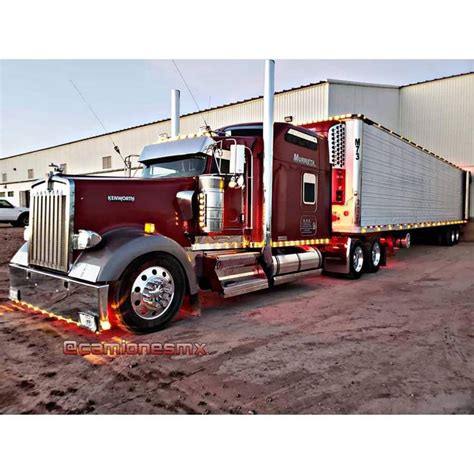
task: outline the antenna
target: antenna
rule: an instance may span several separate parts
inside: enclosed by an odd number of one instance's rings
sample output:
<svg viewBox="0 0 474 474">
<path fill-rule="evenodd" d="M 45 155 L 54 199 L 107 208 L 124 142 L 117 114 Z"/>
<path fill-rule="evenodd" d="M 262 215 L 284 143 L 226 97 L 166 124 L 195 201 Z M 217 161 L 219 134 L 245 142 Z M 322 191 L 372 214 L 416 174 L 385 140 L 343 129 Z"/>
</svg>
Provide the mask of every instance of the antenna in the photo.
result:
<svg viewBox="0 0 474 474">
<path fill-rule="evenodd" d="M 182 73 L 174 60 L 171 60 L 182 80 L 187 89 L 191 96 L 199 112 L 206 127 L 206 128 L 210 128 L 209 127 L 202 113 L 201 114 L 201 109 L 191 90 Z"/>
<path fill-rule="evenodd" d="M 131 163 L 129 159 L 127 162 L 127 159 L 123 157 L 118 146 L 113 140 L 105 126 L 102 121 L 76 85 L 73 80 L 69 79 L 72 85 L 78 94 L 87 106 L 93 115 L 99 123 L 104 131 L 109 137 L 113 145 L 113 147 L 116 152 L 121 158 L 124 163 L 125 168 L 125 172 L 128 172 L 130 176 L 131 168 Z"/>
</svg>

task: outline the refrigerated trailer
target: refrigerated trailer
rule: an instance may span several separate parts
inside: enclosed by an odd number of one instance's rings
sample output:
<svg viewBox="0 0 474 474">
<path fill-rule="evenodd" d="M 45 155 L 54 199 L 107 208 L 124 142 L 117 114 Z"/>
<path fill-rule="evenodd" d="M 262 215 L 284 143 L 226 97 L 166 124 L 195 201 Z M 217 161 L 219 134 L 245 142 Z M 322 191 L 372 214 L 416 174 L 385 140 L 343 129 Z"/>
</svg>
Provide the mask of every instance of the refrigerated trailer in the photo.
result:
<svg viewBox="0 0 474 474">
<path fill-rule="evenodd" d="M 470 203 L 470 173 L 462 168 L 361 114 L 349 114 L 311 123 L 300 124 L 306 128 L 323 135 L 328 139 L 329 159 L 332 166 L 332 240 L 347 245 L 346 239 L 362 239 L 370 249 L 375 241 L 376 253 L 381 252 L 380 259 L 384 260 L 386 252 L 393 253 L 393 247 L 410 247 L 412 235 L 447 245 L 453 245 L 459 242 L 461 226 L 468 222 Z M 378 271 L 378 265 L 374 265 L 368 260 L 365 264 L 367 270 Z M 331 269 L 333 259 L 329 258 L 326 267 Z M 335 258 L 335 270 L 340 269 L 338 258 Z"/>
<path fill-rule="evenodd" d="M 370 233 L 397 229 L 414 229 L 449 223 L 462 224 L 468 219 L 469 192 L 469 175 L 466 171 L 364 116 L 359 114 L 343 116 L 303 126 L 328 137 L 329 154 L 333 172 L 333 193 L 332 198 L 333 232 L 344 234 Z"/>
<path fill-rule="evenodd" d="M 167 137 L 144 148 L 139 160 L 144 168 L 141 178 L 88 177 L 63 175 L 60 169 L 32 185 L 30 225 L 25 234 L 26 241 L 10 262 L 10 300 L 99 332 L 117 324 L 135 332 L 151 332 L 165 327 L 182 307 L 199 314 L 199 291 L 215 291 L 228 298 L 326 272 L 358 278 L 365 272 L 377 272 L 397 247 L 409 247 L 412 235 L 425 235 L 444 245 L 457 244 L 461 227 L 468 219 L 469 173 L 361 115 L 343 115 L 300 125 L 273 122 L 272 65 L 267 63 L 264 123 L 238 124 L 190 136 Z"/>
</svg>

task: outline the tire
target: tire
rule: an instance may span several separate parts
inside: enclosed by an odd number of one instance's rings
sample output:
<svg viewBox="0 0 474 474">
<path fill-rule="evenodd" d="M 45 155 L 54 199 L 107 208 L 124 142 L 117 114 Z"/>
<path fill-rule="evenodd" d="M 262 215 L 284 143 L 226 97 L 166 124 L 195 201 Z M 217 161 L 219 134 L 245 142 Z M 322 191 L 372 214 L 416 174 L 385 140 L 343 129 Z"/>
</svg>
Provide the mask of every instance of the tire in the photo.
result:
<svg viewBox="0 0 474 474">
<path fill-rule="evenodd" d="M 456 234 L 456 230 L 454 227 L 450 227 L 441 231 L 440 238 L 440 244 L 446 246 L 452 246 L 456 244 L 457 243 Z"/>
<path fill-rule="evenodd" d="M 29 225 L 29 213 L 22 213 L 18 218 L 13 224 L 16 227 L 25 227 Z"/>
<path fill-rule="evenodd" d="M 362 244 L 360 240 L 356 240 L 352 243 L 350 252 L 349 263 L 349 272 L 348 276 L 352 279 L 359 279 L 362 275 L 364 268 L 365 254 L 364 249 Z"/>
<path fill-rule="evenodd" d="M 457 227 L 455 229 L 455 240 L 454 245 L 457 245 L 459 243 L 460 239 L 460 229 L 461 228 Z"/>
<path fill-rule="evenodd" d="M 382 249 L 380 243 L 378 239 L 372 241 L 368 247 L 365 257 L 364 266 L 364 271 L 368 273 L 375 273 L 379 271 L 382 257 Z"/>
<path fill-rule="evenodd" d="M 185 274 L 177 260 L 170 256 L 162 254 L 149 256 L 132 262 L 126 270 L 119 281 L 115 284 L 111 294 L 111 304 L 121 325 L 127 330 L 137 333 L 149 333 L 157 331 L 167 326 L 178 312 L 182 304 L 186 287 Z"/>
</svg>

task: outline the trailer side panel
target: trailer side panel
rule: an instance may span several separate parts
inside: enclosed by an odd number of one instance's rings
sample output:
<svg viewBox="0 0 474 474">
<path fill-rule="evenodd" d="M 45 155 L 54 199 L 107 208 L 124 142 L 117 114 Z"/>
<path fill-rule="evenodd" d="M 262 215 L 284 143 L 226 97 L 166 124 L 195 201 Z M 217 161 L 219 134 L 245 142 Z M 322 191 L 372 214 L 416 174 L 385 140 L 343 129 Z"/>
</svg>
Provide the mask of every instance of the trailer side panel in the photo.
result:
<svg viewBox="0 0 474 474">
<path fill-rule="evenodd" d="M 363 122 L 361 173 L 360 222 L 361 227 L 406 224 L 419 224 L 438 221 L 458 221 L 464 219 L 464 200 L 465 172 L 375 125 Z"/>
</svg>

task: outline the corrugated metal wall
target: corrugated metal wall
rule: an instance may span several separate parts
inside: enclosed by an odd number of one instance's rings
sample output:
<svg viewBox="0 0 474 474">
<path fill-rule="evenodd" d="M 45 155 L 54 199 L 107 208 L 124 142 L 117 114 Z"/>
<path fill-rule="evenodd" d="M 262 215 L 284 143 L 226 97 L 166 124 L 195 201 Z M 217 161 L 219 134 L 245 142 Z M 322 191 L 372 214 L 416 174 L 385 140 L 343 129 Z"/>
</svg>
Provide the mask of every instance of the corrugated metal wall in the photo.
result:
<svg viewBox="0 0 474 474">
<path fill-rule="evenodd" d="M 463 167 L 474 167 L 474 74 L 448 78 L 400 88 L 400 123 L 399 128 L 402 135 Z"/>
<path fill-rule="evenodd" d="M 305 88 L 278 93 L 275 97 L 275 120 L 279 121 L 283 121 L 286 116 L 293 116 L 294 122 L 300 122 L 324 118 L 328 115 L 327 83 L 322 83 Z M 183 117 L 181 121 L 181 132 L 187 134 L 196 132 L 204 125 L 203 118 L 212 129 L 238 123 L 261 121 L 263 120 L 263 98 L 258 98 L 252 100 L 237 104 L 226 106 L 198 114 Z"/>
<path fill-rule="evenodd" d="M 462 166 L 469 166 L 474 172 L 474 73 L 405 87 L 400 89 L 359 84 L 347 84 L 335 81 L 331 81 L 278 93 L 275 98 L 275 119 L 281 121 L 285 116 L 292 115 L 295 123 L 320 119 L 328 116 L 349 113 L 362 113 L 446 158 Z M 123 163 L 113 149 L 111 138 L 119 145 L 123 155 L 139 154 L 145 145 L 155 142 L 161 133 L 170 133 L 170 121 L 163 121 L 107 135 L 0 160 L 0 173 L 7 173 L 7 183 L 0 183 L 3 192 L 14 191 L 12 202 L 18 204 L 18 191 L 29 188 L 27 169 L 33 169 L 35 178 L 42 177 L 48 170 L 48 164 L 52 162 L 58 164 L 67 163 L 67 173 L 90 173 L 102 171 L 102 156 L 112 156 L 112 169 L 123 168 Z M 206 122 L 213 128 L 241 122 L 261 121 L 263 114 L 263 99 L 259 98 L 202 112 Z M 202 114 L 193 114 L 181 118 L 181 133 L 196 133 L 203 124 Z"/>
<path fill-rule="evenodd" d="M 397 131 L 399 119 L 399 88 L 397 87 L 339 83 L 330 81 L 329 88 L 329 116 L 341 115 L 351 113 L 362 114 L 392 130 Z"/>
</svg>

